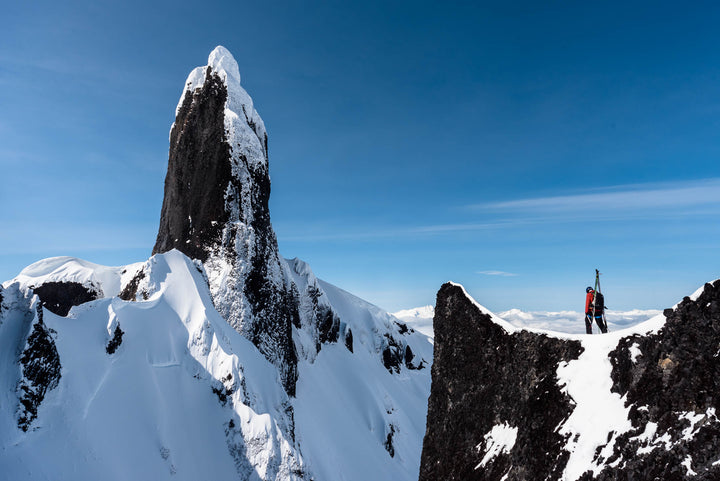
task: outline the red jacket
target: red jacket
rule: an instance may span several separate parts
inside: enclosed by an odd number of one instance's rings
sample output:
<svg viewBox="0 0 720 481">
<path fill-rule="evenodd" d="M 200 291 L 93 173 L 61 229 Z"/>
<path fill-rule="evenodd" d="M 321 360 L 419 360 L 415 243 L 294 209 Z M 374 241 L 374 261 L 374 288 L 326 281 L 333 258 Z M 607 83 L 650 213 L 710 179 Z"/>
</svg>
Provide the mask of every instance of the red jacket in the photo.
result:
<svg viewBox="0 0 720 481">
<path fill-rule="evenodd" d="M 592 314 L 593 305 L 594 291 L 591 291 L 587 293 L 586 298 L 585 313 L 588 314 Z"/>
</svg>

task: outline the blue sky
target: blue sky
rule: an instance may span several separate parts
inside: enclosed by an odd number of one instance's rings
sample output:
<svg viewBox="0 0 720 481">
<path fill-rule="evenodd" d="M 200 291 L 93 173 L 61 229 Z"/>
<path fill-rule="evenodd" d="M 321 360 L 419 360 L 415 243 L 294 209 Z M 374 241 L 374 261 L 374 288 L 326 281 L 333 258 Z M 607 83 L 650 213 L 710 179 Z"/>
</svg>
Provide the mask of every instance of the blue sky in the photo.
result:
<svg viewBox="0 0 720 481">
<path fill-rule="evenodd" d="M 0 52 L 0 279 L 9 279 L 36 259 L 67 254 L 103 264 L 118 265 L 147 259 L 154 244 L 162 198 L 170 126 L 186 75 L 218 44 L 229 48 L 239 63 L 243 81 L 267 127 L 270 139 L 271 215 L 283 256 L 306 259 L 318 276 L 390 310 L 433 304 L 436 290 L 447 280 L 460 282 L 489 309 L 580 310 L 596 267 L 600 269 L 609 307 L 616 309 L 669 307 L 707 281 L 720 277 L 720 35 L 720 5 L 714 3 L 628 2 L 244 2 L 4 2 Z"/>
</svg>

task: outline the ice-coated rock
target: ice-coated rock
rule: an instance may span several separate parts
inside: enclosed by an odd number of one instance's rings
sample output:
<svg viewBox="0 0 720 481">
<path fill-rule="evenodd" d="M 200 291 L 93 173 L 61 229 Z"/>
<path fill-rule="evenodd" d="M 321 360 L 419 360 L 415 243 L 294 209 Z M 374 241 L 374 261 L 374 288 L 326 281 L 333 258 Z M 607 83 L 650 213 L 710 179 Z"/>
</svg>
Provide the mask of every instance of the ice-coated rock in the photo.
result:
<svg viewBox="0 0 720 481">
<path fill-rule="evenodd" d="M 268 207 L 270 188 L 265 127 L 248 94 L 241 86 L 237 63 L 227 49 L 218 46 L 210 55 L 207 66 L 194 69 L 189 76 L 179 104 L 170 137 L 170 150 L 159 231 L 153 253 L 166 252 L 174 248 L 203 263 L 216 308 L 235 329 L 249 339 L 280 371 L 283 384 L 290 395 L 294 395 L 297 376 L 297 354 L 292 338 L 292 325 L 299 325 L 298 294 L 290 278 L 287 266 L 279 255 L 276 237 L 271 225 Z"/>
</svg>

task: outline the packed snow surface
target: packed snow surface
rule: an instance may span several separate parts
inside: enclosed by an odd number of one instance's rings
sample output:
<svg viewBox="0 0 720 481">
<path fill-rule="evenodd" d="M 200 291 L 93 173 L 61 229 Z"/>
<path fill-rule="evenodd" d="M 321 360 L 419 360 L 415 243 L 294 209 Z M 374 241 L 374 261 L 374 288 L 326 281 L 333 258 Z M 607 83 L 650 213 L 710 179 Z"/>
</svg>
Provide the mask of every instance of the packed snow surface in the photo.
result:
<svg viewBox="0 0 720 481">
<path fill-rule="evenodd" d="M 577 480 L 586 470 L 599 471 L 601 466 L 594 463 L 595 452 L 598 447 L 607 444 L 602 455 L 603 460 L 612 455 L 615 438 L 633 428 L 629 418 L 629 408 L 619 394 L 611 392 L 613 382 L 611 377 L 612 367 L 608 354 L 616 347 L 619 340 L 618 335 L 606 334 L 595 336 L 585 335 L 582 344 L 584 350 L 578 359 L 565 363 L 561 363 L 557 370 L 558 380 L 563 389 L 574 401 L 576 405 L 569 418 L 562 425 L 558 433 L 569 436 L 566 449 L 571 452 L 561 479 L 565 481 Z M 612 432 L 612 439 L 608 440 L 608 432 Z"/>
</svg>

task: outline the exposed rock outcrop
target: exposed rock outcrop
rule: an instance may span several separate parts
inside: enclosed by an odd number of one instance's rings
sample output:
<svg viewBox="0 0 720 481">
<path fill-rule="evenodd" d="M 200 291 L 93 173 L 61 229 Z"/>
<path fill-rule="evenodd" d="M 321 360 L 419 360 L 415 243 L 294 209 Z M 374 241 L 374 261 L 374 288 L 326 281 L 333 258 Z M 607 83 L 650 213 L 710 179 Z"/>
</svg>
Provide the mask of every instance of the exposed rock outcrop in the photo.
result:
<svg viewBox="0 0 720 481">
<path fill-rule="evenodd" d="M 564 461 L 568 455 L 563 449 L 566 439 L 555 430 L 572 408 L 572 399 L 560 389 L 556 372 L 558 363 L 576 359 L 581 351 L 580 343 L 564 341 L 523 331 L 511 335 L 496 323 L 471 300 L 460 286 L 445 283 L 437 294 L 434 322 L 435 334 L 431 392 L 428 410 L 427 427 L 421 463 L 420 480 L 499 480 L 510 470 L 509 480 L 559 479 Z M 482 463 L 488 439 L 486 435 L 496 426 L 507 426 L 517 430 L 517 438 L 512 449 Z"/>
<path fill-rule="evenodd" d="M 202 262 L 216 309 L 239 332 L 249 339 L 278 370 L 287 393 L 294 396 L 298 373 L 298 356 L 313 362 L 323 345 L 343 341 L 349 351 L 354 350 L 351 329 L 341 329 L 343 321 L 333 308 L 308 265 L 298 259 L 284 260 L 280 256 L 268 209 L 270 185 L 266 131 L 250 97 L 240 84 L 238 66 L 231 54 L 223 47 L 217 47 L 209 56 L 208 65 L 194 69 L 188 77 L 170 134 L 170 150 L 160 225 L 153 253 L 161 253 L 174 249 Z M 378 359 L 392 373 L 399 373 L 403 363 L 413 370 L 422 364 L 407 363 L 407 343 L 398 336 L 380 334 L 377 339 Z M 142 271 L 121 290 L 120 298 L 134 301 L 142 293 Z"/>
<path fill-rule="evenodd" d="M 241 86 L 238 66 L 231 54 L 222 47 L 217 47 L 210 55 L 207 66 L 196 68 L 190 75 L 179 103 L 170 136 L 170 151 L 159 231 L 153 253 L 161 253 L 176 248 L 190 257 L 203 261 L 216 308 L 232 326 L 255 344 L 258 348 L 278 369 L 287 392 L 294 396 L 297 375 L 297 356 L 292 337 L 292 326 L 299 323 L 298 294 L 289 278 L 286 265 L 279 256 L 276 237 L 271 225 L 268 207 L 270 188 L 265 127 L 250 98 Z"/>
<path fill-rule="evenodd" d="M 517 330 L 476 304 L 459 285 L 445 284 L 438 293 L 435 317 L 435 351 L 426 435 L 424 440 L 420 480 L 615 480 L 720 480 L 720 421 L 716 415 L 720 405 L 720 350 L 720 281 L 716 281 L 655 319 L 630 330 L 600 336 L 570 335 Z"/>
<path fill-rule="evenodd" d="M 120 299 L 128 301 L 136 301 L 139 293 L 143 298 L 147 299 L 147 294 L 142 292 L 140 288 L 140 285 L 143 280 L 147 278 L 144 269 L 140 269 L 122 288 L 118 296 Z"/>
<path fill-rule="evenodd" d="M 63 317 L 67 316 L 72 307 L 101 298 L 103 294 L 101 290 L 94 286 L 85 285 L 77 282 L 61 281 L 51 281 L 32 287 L 35 294 L 37 294 L 41 301 L 43 306 L 52 312 Z"/>
<path fill-rule="evenodd" d="M 711 284 L 706 284 L 695 300 L 687 297 L 673 309 L 665 309 L 666 324 L 658 333 L 645 336 L 637 335 L 621 339 L 615 350 L 611 352 L 613 390 L 625 398 L 630 410 L 631 429 L 619 439 L 608 462 L 617 465 L 607 467 L 593 479 L 607 481 L 621 479 L 627 473 L 632 473 L 638 479 L 677 479 L 712 480 L 720 479 L 720 421 L 717 416 L 720 406 L 720 279 Z"/>
<path fill-rule="evenodd" d="M 43 307 L 37 303 L 33 306 L 37 313 L 31 325 L 29 334 L 19 360 L 22 374 L 17 388 L 20 402 L 18 417 L 18 425 L 23 431 L 27 431 L 38 415 L 38 409 L 48 392 L 58 386 L 61 375 L 61 368 L 59 356 L 51 333 L 43 322 Z"/>
</svg>

